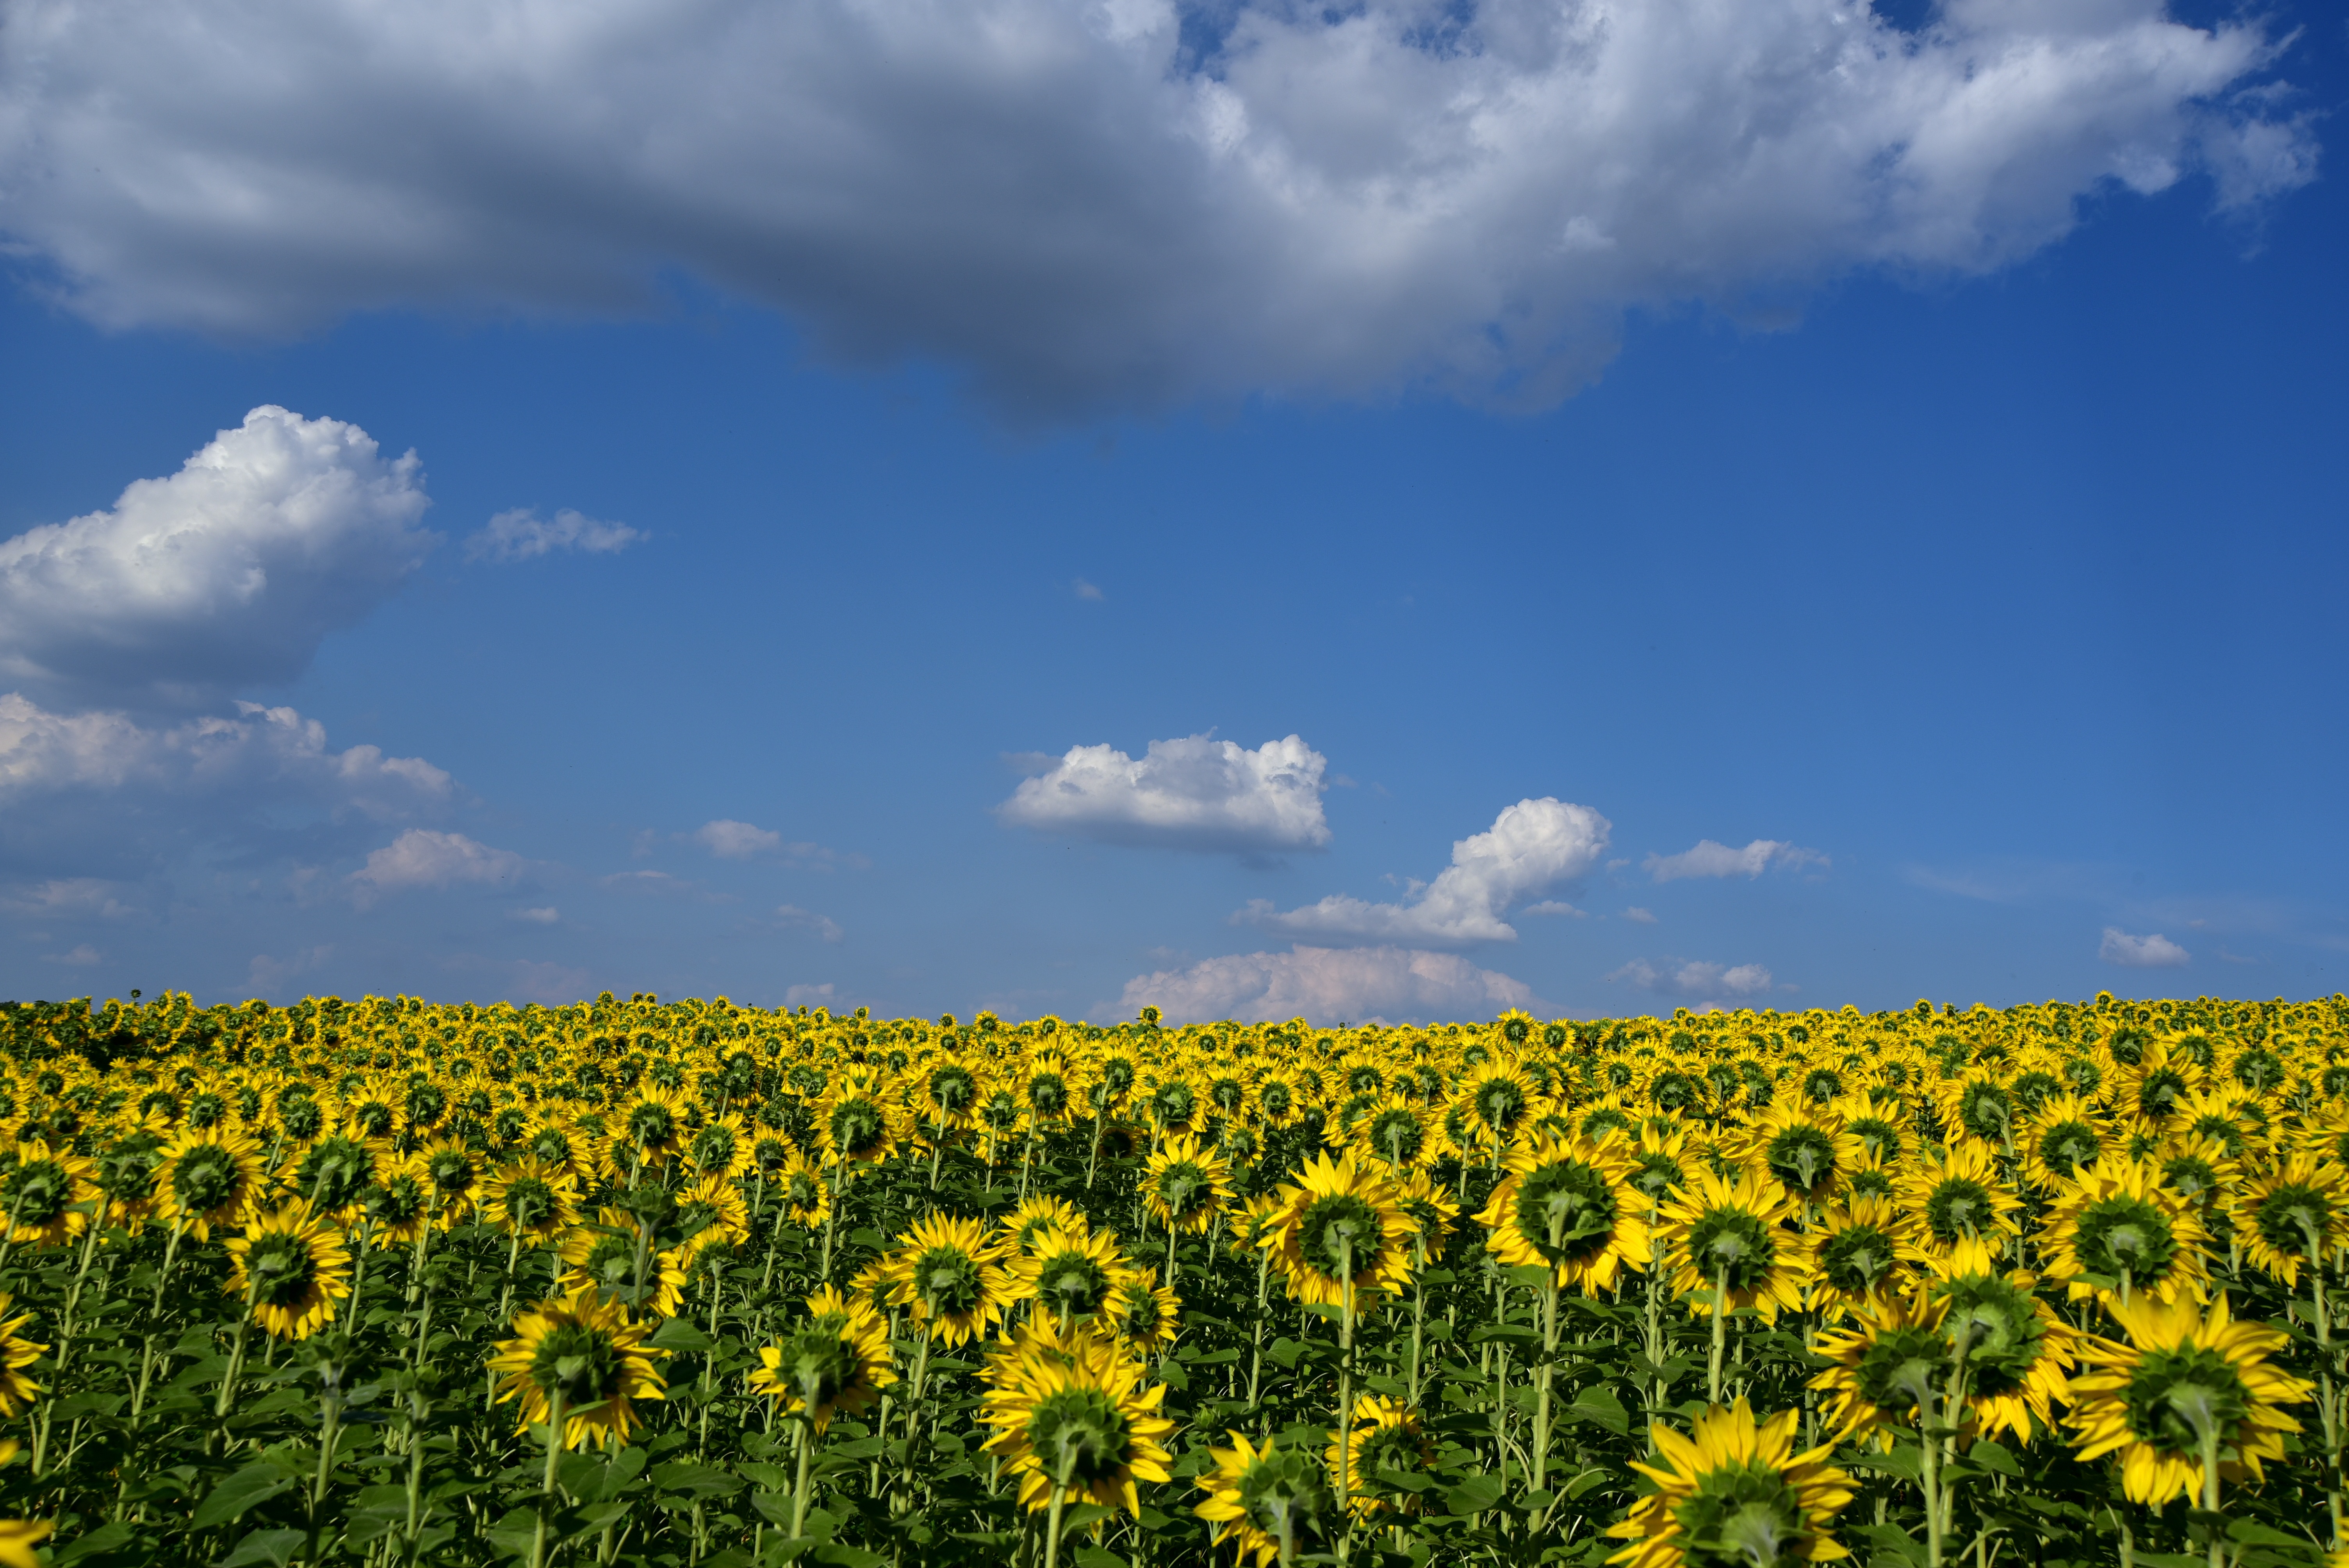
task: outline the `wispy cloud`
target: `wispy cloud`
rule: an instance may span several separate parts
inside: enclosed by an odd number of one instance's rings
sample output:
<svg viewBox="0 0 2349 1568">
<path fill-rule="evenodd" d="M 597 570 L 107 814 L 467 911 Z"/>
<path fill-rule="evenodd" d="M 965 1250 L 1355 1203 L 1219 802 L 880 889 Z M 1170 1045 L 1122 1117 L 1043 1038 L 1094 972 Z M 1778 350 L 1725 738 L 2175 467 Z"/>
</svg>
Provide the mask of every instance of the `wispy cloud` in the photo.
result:
<svg viewBox="0 0 2349 1568">
<path fill-rule="evenodd" d="M 552 520 L 541 520 L 533 508 L 522 508 L 496 513 L 482 529 L 465 538 L 464 553 L 466 560 L 510 563 L 540 558 L 554 552 L 615 553 L 650 536 L 626 524 L 597 521 L 571 509 L 560 510 Z"/>
<path fill-rule="evenodd" d="M 1795 870 L 1808 866 L 1828 867 L 1833 863 L 1825 853 L 1780 841 L 1756 840 L 1738 850 L 1708 839 L 1682 852 L 1669 856 L 1650 853 L 1641 864 L 1656 883 L 1688 878 L 1757 878 L 1767 869 Z"/>
<path fill-rule="evenodd" d="M 1760 964 L 1728 965 L 1711 962 L 1669 959 L 1657 963 L 1637 958 L 1605 976 L 1609 982 L 1626 983 L 1651 993 L 1693 999 L 1750 999 L 1768 995 L 1776 984 L 1771 970 Z"/>
</svg>

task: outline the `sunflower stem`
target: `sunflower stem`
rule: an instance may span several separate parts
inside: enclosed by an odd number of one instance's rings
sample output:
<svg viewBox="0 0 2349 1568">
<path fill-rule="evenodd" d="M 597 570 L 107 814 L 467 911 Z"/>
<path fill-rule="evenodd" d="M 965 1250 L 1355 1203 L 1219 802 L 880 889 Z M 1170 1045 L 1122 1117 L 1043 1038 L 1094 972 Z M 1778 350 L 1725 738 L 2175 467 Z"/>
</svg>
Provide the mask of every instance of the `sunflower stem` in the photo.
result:
<svg viewBox="0 0 2349 1568">
<path fill-rule="evenodd" d="M 1711 1313 L 1711 1338 L 1709 1369 L 1709 1402 L 1717 1405 L 1721 1403 L 1725 1339 L 1725 1318 L 1729 1264 L 1724 1262 L 1717 1270 Z"/>
<path fill-rule="evenodd" d="M 796 1469 L 792 1517 L 792 1537 L 796 1540 L 803 1536 L 808 1500 L 813 1444 L 812 1408 L 801 1421 L 798 1428 Z"/>
<path fill-rule="evenodd" d="M 564 1403 L 562 1387 L 558 1385 L 547 1390 L 547 1417 L 544 1429 L 545 1449 L 542 1490 L 532 1552 L 532 1568 L 546 1568 L 549 1527 L 557 1494 L 559 1460 L 563 1450 Z"/>
</svg>

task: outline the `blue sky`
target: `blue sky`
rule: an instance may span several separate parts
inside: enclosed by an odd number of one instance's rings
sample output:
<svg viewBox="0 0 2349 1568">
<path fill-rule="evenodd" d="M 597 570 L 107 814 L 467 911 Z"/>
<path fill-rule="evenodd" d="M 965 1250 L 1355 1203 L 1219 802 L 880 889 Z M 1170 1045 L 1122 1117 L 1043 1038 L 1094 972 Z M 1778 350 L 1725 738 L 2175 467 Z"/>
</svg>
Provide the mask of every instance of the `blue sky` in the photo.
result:
<svg viewBox="0 0 2349 1568">
<path fill-rule="evenodd" d="M 1386 146 L 1441 124 L 1421 77 L 1462 67 L 1384 5 L 1389 75 L 1345 76 L 1341 23 L 1247 9 L 1205 63 L 1149 5 L 1067 8 L 1082 51 L 1030 102 L 912 32 L 862 53 L 830 32 L 753 42 L 777 65 L 865 79 L 862 151 L 775 168 L 760 136 L 698 124 L 671 88 L 584 45 L 554 65 L 700 148 L 690 176 L 535 144 L 430 59 L 357 92 L 260 101 L 220 67 L 273 7 L 191 6 L 188 84 L 141 121 L 98 125 L 91 105 L 167 67 L 62 22 L 23 119 L 0 133 L 0 222 L 14 256 L 0 325 L 0 993 L 561 998 L 611 988 L 917 1012 L 1412 1016 L 2027 1000 L 2095 993 L 2321 995 L 2349 975 L 2344 848 L 2344 203 L 2328 157 L 2349 34 L 2329 11 L 2163 15 L 2115 3 L 1906 15 L 1879 53 L 1911 73 L 1865 103 L 1797 79 L 1775 110 L 1827 140 L 1864 132 L 1960 172 L 1880 183 L 1883 153 L 1822 173 L 1801 134 L 1570 119 L 1598 85 L 1732 90 L 1737 66 L 1615 61 L 1561 87 L 1501 4 L 1460 11 L 1557 111 L 1447 165 Z M 1949 60 L 2065 59 L 2105 62 L 2042 93 L 2067 112 L 1983 128 L 1955 98 L 1888 129 Z M 1117 98 L 1118 70 L 1145 68 L 1192 123 L 1325 181 L 1297 215 Z M 460 105 L 446 146 L 388 169 L 366 119 L 435 89 Z M 1519 230 L 1577 178 L 1545 150 L 1580 138 L 1631 171 L 1539 244 Z M 1345 187 L 1357 167 L 1418 182 L 1413 222 Z M 0 84 L 32 80 L 22 30 L 0 34 Z M 681 67 L 722 41 L 680 35 L 655 52 Z M 218 478 L 173 480 L 218 435 Z M 1099 129 L 1081 157 L 1048 132 Z"/>
</svg>

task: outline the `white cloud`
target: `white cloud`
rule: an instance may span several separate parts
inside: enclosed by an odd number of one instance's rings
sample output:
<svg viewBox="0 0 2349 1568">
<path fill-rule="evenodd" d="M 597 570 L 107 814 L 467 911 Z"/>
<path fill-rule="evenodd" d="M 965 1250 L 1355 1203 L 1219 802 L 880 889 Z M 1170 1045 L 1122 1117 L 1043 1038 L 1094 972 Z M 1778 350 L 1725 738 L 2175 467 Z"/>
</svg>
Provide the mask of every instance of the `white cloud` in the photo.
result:
<svg viewBox="0 0 2349 1568">
<path fill-rule="evenodd" d="M 1212 958 L 1183 969 L 1160 971 L 1128 982 L 1119 1005 L 1129 1017 L 1144 1006 L 1158 1006 L 1171 1022 L 1279 1020 L 1299 1016 L 1319 1024 L 1381 1020 L 1488 1017 L 1512 1007 L 1550 1011 L 1525 985 L 1503 974 L 1477 967 L 1458 954 L 1388 946 L 1335 949 L 1299 945 L 1286 953 L 1264 952 Z"/>
<path fill-rule="evenodd" d="M 839 944 L 844 937 L 844 930 L 833 919 L 790 904 L 782 904 L 775 910 L 776 916 L 787 926 L 812 930 L 827 944 Z"/>
<path fill-rule="evenodd" d="M 336 951 L 331 944 L 323 944 L 298 950 L 289 959 L 280 960 L 266 954 L 257 954 L 249 964 L 248 981 L 257 992 L 278 993 L 295 977 L 321 969 Z"/>
<path fill-rule="evenodd" d="M 119 712 L 55 713 L 16 693 L 0 694 L 0 804 L 14 808 L 47 796 L 136 792 L 178 796 L 270 791 L 303 796 L 383 820 L 449 805 L 454 790 L 449 774 L 419 758 L 388 758 L 373 745 L 330 751 L 323 725 L 302 717 L 294 708 L 237 703 L 238 718 L 205 717 L 156 727 Z"/>
<path fill-rule="evenodd" d="M 1571 917 L 1577 919 L 1588 919 L 1588 912 L 1568 903 L 1553 900 L 1547 900 L 1526 905 L 1520 913 L 1526 915 Z"/>
<path fill-rule="evenodd" d="M 2140 937 L 2109 926 L 2104 929 L 2098 954 L 2101 961 L 2128 968 L 2153 968 L 2183 966 L 2190 961 L 2190 954 L 2179 945 L 2158 933 Z"/>
<path fill-rule="evenodd" d="M 1657 916 L 1649 909 L 1640 906 L 1628 906 L 1623 913 L 1623 918 L 1632 923 L 1645 924 L 1653 924 L 1657 923 Z"/>
<path fill-rule="evenodd" d="M 1546 799 L 1526 799 L 1501 811 L 1491 830 L 1454 842 L 1451 865 L 1399 903 L 1373 903 L 1344 895 L 1331 895 L 1312 905 L 1280 913 L 1268 901 L 1253 901 L 1234 920 L 1299 934 L 1433 945 L 1516 940 L 1516 933 L 1503 918 L 1511 906 L 1585 873 L 1595 864 L 1607 843 L 1611 824 L 1588 807 Z"/>
<path fill-rule="evenodd" d="M 42 955 L 45 961 L 68 966 L 80 967 L 92 966 L 101 962 L 102 954 L 86 942 L 62 954 L 47 954 Z"/>
<path fill-rule="evenodd" d="M 733 820 L 714 820 L 697 830 L 689 836 L 719 858 L 743 859 L 780 850 L 783 842 L 779 832 Z"/>
<path fill-rule="evenodd" d="M 1661 966 L 1638 958 L 1605 976 L 1609 981 L 1621 981 L 1652 993 L 1697 999 L 1745 999 L 1766 995 L 1774 988 L 1774 976 L 1768 968 L 1756 963 L 1730 966 L 1710 962 L 1665 960 Z"/>
<path fill-rule="evenodd" d="M 2252 203 L 2313 178 L 2315 141 L 2287 95 L 2259 90 L 2275 50 L 2259 21 L 2199 30 L 2168 20 L 2161 0 L 1946 0 L 1925 32 L 1901 33 L 1856 0 L 1650 0 L 1603 6 L 1531 0 L 1381 0 L 1330 8 L 1258 0 L 1179 7 L 1169 0 L 839 0 L 442 5 L 324 5 L 310 0 L 17 0 L 0 45 L 0 186 L 10 237 L 68 306 L 99 321 L 274 334 L 387 305 L 614 311 L 647 308 L 670 267 L 789 311 L 838 356 L 945 357 L 1026 409 L 1156 405 L 1267 389 L 1361 396 L 1415 383 L 1469 397 L 1537 404 L 1574 390 L 1613 354 L 1626 311 L 1695 300 L 1754 316 L 1850 269 L 1961 274 L 1990 270 L 2061 238 L 2107 185 L 2150 192 L 2209 170 L 2223 206 Z"/>
<path fill-rule="evenodd" d="M 1074 579 L 1072 586 L 1075 596 L 1082 601 L 1102 602 L 1104 598 L 1102 589 L 1082 578 Z"/>
<path fill-rule="evenodd" d="M 301 673 L 326 633 L 357 621 L 400 585 L 438 540 L 416 526 L 428 503 L 415 454 L 387 461 L 363 429 L 330 419 L 310 419 L 265 405 L 201 449 L 175 476 L 132 482 L 111 509 L 33 530 L 0 543 L 0 676 L 44 697 L 102 704 L 204 706 L 244 683 L 286 680 Z"/>
<path fill-rule="evenodd" d="M 107 879 L 89 877 L 54 878 L 0 892 L 0 908 L 13 914 L 40 917 L 94 917 L 110 920 L 129 919 L 141 913 L 137 907 L 123 903 L 116 894 L 129 891 L 124 885 Z"/>
<path fill-rule="evenodd" d="M 1785 841 L 1756 839 L 1740 850 L 1707 839 L 1689 850 L 1668 857 L 1651 853 L 1641 863 L 1657 883 L 1685 878 L 1758 877 L 1774 864 L 1785 871 L 1809 865 L 1830 866 L 1827 855 Z"/>
<path fill-rule="evenodd" d="M 513 909 L 508 912 L 508 918 L 520 922 L 543 924 L 554 924 L 560 921 L 560 910 L 552 906 L 542 906 Z"/>
<path fill-rule="evenodd" d="M 520 854 L 490 847 L 458 832 L 413 828 L 398 836 L 392 843 L 370 852 L 364 866 L 351 876 L 354 892 L 363 906 L 387 892 L 420 889 L 440 890 L 460 885 L 502 885 L 518 880 L 524 863 Z"/>
<path fill-rule="evenodd" d="M 557 551 L 613 553 L 648 537 L 645 532 L 624 524 L 589 519 L 574 510 L 562 509 L 551 521 L 540 519 L 533 507 L 497 512 L 483 529 L 465 538 L 463 553 L 468 561 L 488 560 L 504 564 L 538 558 Z"/>
<path fill-rule="evenodd" d="M 1008 823 L 1121 844 L 1260 853 L 1325 847 L 1330 838 L 1321 803 L 1327 758 L 1293 735 L 1250 750 L 1204 735 L 1152 742 L 1140 760 L 1107 745 L 1073 747 L 1041 775 L 1025 779 L 996 811 Z"/>
</svg>

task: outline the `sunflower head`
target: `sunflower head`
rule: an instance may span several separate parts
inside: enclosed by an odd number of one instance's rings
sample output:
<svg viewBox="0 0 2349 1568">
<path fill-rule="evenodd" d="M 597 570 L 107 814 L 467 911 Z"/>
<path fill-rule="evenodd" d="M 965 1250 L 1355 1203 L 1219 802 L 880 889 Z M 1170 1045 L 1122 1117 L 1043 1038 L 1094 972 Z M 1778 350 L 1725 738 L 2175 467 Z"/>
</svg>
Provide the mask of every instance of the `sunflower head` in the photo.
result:
<svg viewBox="0 0 2349 1568">
<path fill-rule="evenodd" d="M 1140 1513 L 1137 1480 L 1166 1481 L 1172 1459 L 1162 1444 L 1174 1429 L 1159 1412 L 1166 1390 L 1163 1384 L 1144 1388 L 1142 1367 L 1088 1333 L 1049 1341 L 1030 1337 L 988 1362 L 983 1419 L 998 1430 L 983 1446 L 1004 1460 L 1008 1471 L 1019 1480 L 1018 1501 L 1031 1511 L 1048 1509 L 1055 1496 Z"/>
<path fill-rule="evenodd" d="M 274 1337 L 301 1340 L 333 1322 L 336 1303 L 349 1295 L 350 1253 L 339 1232 L 305 1203 L 296 1202 L 254 1218 L 243 1234 L 225 1243 L 233 1264 L 228 1291 L 249 1301 L 254 1316 Z"/>
<path fill-rule="evenodd" d="M 1299 1184 L 1283 1190 L 1278 1219 L 1265 1239 L 1293 1295 L 1309 1303 L 1338 1305 L 1350 1300 L 1357 1312 L 1370 1305 L 1376 1291 L 1400 1291 L 1411 1270 L 1410 1223 L 1388 1182 L 1363 1166 L 1350 1149 L 1339 1161 L 1323 1154 L 1305 1168 Z"/>
<path fill-rule="evenodd" d="M 1257 1568 L 1278 1560 L 1286 1561 L 1335 1532 L 1338 1510 L 1323 1460 L 1300 1447 L 1275 1440 L 1257 1448 L 1239 1432 L 1228 1432 L 1233 1447 L 1209 1449 L 1214 1468 L 1201 1472 L 1196 1482 L 1209 1495 L 1195 1508 L 1195 1515 L 1216 1526 L 1216 1543 L 1234 1542 L 1241 1555 L 1253 1555 Z"/>
<path fill-rule="evenodd" d="M 957 1345 L 981 1335 L 1000 1317 L 1011 1300 L 1010 1281 L 1000 1263 L 1004 1248 L 977 1221 L 933 1215 L 916 1222 L 885 1266 L 894 1304 L 909 1308 L 914 1319 L 947 1345 Z"/>
<path fill-rule="evenodd" d="M 1651 1429 L 1662 1465 L 1633 1464 L 1658 1490 L 1639 1501 L 1609 1533 L 1630 1542 L 1608 1560 L 1639 1568 L 1681 1568 L 1682 1564 L 1782 1568 L 1848 1555 L 1827 1531 L 1836 1515 L 1853 1497 L 1848 1475 L 1826 1462 L 1826 1449 L 1795 1454 L 1791 1438 L 1801 1413 L 1792 1409 L 1758 1423 L 1742 1398 L 1732 1408 L 1710 1407 L 1687 1436 L 1661 1424 Z"/>
<path fill-rule="evenodd" d="M 868 1304 L 843 1296 L 835 1287 L 828 1286 L 806 1299 L 809 1321 L 778 1343 L 760 1349 L 761 1365 L 749 1378 L 752 1389 L 781 1399 L 786 1413 L 805 1415 L 820 1437 L 835 1412 L 854 1415 L 870 1406 L 895 1379 L 885 1322 Z"/>
<path fill-rule="evenodd" d="M 1630 1160 L 1614 1141 L 1600 1146 L 1578 1136 L 1568 1142 L 1544 1132 L 1518 1145 L 1508 1157 L 1507 1172 L 1478 1219 L 1492 1231 L 1486 1246 L 1509 1264 L 1551 1268 L 1559 1285 L 1578 1283 L 1600 1290 L 1613 1285 L 1624 1266 L 1643 1267 L 1649 1252 L 1648 1229 L 1627 1180 L 1632 1171 Z"/>
<path fill-rule="evenodd" d="M 606 1300 L 592 1283 L 524 1310 L 513 1321 L 514 1338 L 498 1343 L 489 1367 L 499 1376 L 498 1398 L 521 1401 L 520 1432 L 554 1418 L 559 1404 L 564 1447 L 574 1449 L 609 1438 L 624 1443 L 641 1422 L 637 1402 L 666 1398 L 656 1359 L 667 1353 L 645 1346 L 647 1331 L 618 1301 Z"/>
</svg>

